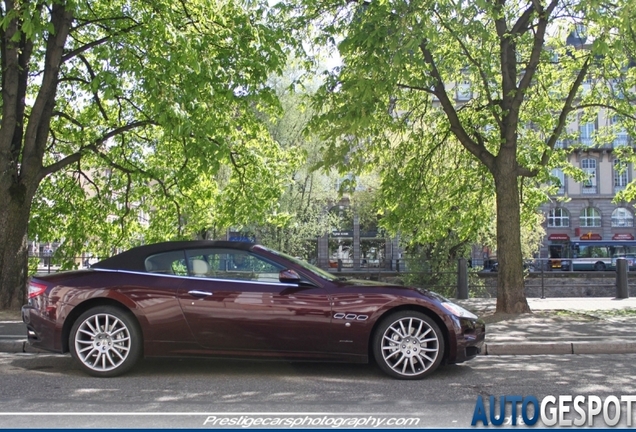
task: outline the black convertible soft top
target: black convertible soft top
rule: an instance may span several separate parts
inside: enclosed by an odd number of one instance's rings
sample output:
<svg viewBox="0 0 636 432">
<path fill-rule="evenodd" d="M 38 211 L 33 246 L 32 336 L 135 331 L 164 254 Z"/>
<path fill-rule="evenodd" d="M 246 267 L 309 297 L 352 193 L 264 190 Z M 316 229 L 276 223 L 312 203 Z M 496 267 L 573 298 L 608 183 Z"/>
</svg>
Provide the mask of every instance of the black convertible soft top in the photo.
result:
<svg viewBox="0 0 636 432">
<path fill-rule="evenodd" d="M 194 241 L 173 241 L 144 245 L 136 247 L 96 263 L 91 266 L 93 268 L 136 271 L 146 271 L 145 264 L 146 257 L 159 253 L 180 250 L 206 248 L 215 247 L 242 250 L 250 250 L 256 243 L 233 241 L 192 240 Z"/>
</svg>

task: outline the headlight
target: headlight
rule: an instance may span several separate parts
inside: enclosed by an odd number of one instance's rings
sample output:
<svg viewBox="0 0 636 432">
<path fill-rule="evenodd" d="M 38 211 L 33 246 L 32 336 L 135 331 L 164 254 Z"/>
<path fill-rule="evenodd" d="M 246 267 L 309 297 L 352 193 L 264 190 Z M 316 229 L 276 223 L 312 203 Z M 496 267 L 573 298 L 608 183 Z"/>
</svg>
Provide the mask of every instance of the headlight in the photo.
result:
<svg viewBox="0 0 636 432">
<path fill-rule="evenodd" d="M 461 318 L 478 319 L 476 315 L 462 307 L 454 303 L 450 302 L 442 302 L 442 305 L 450 312 L 454 315 Z"/>
</svg>

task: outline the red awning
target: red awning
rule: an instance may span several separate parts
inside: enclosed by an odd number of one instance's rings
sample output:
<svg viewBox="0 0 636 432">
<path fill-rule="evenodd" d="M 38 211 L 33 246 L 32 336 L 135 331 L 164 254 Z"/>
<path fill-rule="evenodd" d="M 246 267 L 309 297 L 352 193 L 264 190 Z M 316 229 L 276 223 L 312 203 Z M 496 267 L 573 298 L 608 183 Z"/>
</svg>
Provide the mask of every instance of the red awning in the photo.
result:
<svg viewBox="0 0 636 432">
<path fill-rule="evenodd" d="M 580 240 L 602 240 L 602 236 L 600 234 L 592 233 L 587 233 L 580 236 Z"/>
<path fill-rule="evenodd" d="M 555 241 L 569 241 L 570 239 L 570 237 L 566 234 L 550 234 L 548 238 L 548 240 Z"/>
<path fill-rule="evenodd" d="M 617 233 L 611 238 L 614 240 L 634 240 L 634 236 L 630 233 Z"/>
</svg>

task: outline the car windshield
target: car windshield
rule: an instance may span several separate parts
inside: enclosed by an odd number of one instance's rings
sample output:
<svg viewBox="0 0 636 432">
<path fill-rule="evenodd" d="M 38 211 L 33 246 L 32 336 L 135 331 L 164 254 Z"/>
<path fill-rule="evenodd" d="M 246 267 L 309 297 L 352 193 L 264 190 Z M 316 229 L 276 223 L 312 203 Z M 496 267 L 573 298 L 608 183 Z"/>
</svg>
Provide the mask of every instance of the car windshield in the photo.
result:
<svg viewBox="0 0 636 432">
<path fill-rule="evenodd" d="M 296 258 L 284 253 L 264 247 L 259 245 L 259 247 L 272 253 L 282 257 L 302 267 L 306 270 L 323 279 L 330 281 L 335 281 L 339 279 L 328 272 L 306 262 L 306 261 Z"/>
</svg>

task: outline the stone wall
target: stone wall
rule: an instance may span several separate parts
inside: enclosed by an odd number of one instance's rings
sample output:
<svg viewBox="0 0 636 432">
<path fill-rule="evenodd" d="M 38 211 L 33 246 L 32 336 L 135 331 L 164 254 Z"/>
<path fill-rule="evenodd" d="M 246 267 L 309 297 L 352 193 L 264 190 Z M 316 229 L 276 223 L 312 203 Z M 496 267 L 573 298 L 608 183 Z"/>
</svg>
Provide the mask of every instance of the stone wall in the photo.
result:
<svg viewBox="0 0 636 432">
<path fill-rule="evenodd" d="M 526 297 L 531 298 L 544 296 L 548 298 L 553 297 L 616 297 L 616 272 L 579 272 L 549 273 L 531 273 L 526 277 L 525 288 Z M 479 276 L 480 283 L 469 287 L 470 297 L 496 297 L 497 273 Z M 636 273 L 630 273 L 628 278 L 629 296 L 636 296 Z"/>
</svg>

